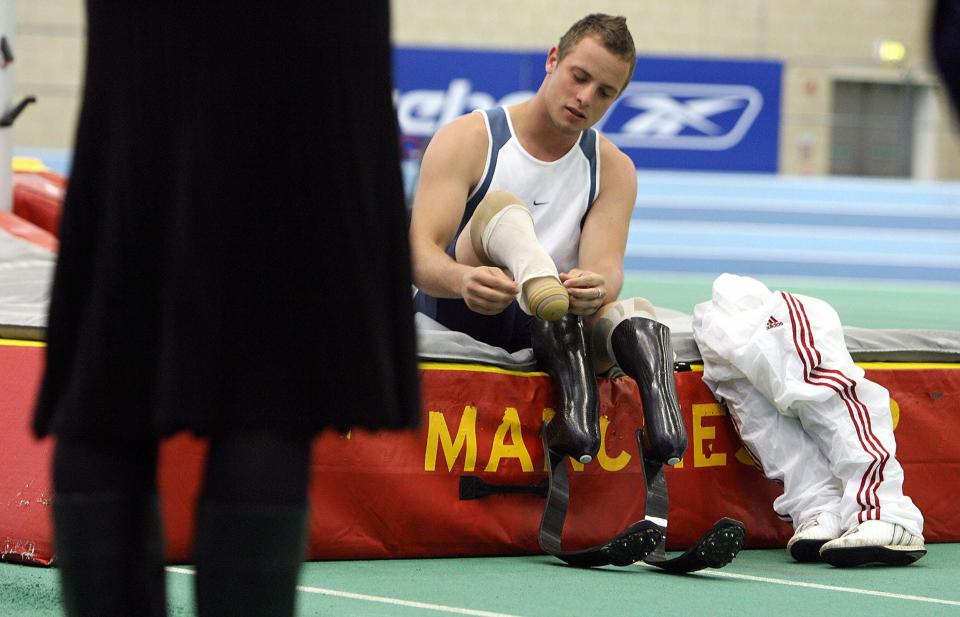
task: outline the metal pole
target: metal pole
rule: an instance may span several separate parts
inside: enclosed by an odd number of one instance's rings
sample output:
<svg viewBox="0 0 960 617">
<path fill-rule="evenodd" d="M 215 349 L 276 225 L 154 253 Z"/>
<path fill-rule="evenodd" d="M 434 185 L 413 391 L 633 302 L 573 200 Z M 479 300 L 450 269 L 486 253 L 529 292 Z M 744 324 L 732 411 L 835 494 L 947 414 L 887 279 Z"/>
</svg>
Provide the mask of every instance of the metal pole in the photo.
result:
<svg viewBox="0 0 960 617">
<path fill-rule="evenodd" d="M 13 107 L 13 101 L 15 84 L 14 75 L 14 38 L 16 27 L 16 0 L 0 0 L 0 114 L 4 114 Z M 12 123 L 8 126 L 0 126 L 0 210 L 10 211 L 12 207 L 12 185 L 13 181 L 12 166 L 13 132 Z"/>
</svg>

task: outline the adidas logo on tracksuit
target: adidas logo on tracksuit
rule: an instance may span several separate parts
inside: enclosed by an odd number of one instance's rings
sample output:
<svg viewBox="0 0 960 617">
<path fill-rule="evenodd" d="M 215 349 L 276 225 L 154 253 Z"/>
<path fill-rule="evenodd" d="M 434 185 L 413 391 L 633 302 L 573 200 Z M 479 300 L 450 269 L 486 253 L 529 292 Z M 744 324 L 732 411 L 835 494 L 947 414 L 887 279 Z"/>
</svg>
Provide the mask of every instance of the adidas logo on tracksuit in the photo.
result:
<svg viewBox="0 0 960 617">
<path fill-rule="evenodd" d="M 783 326 L 783 323 L 775 318 L 774 316 L 770 316 L 767 322 L 766 327 L 766 331 L 777 327 Z"/>
</svg>

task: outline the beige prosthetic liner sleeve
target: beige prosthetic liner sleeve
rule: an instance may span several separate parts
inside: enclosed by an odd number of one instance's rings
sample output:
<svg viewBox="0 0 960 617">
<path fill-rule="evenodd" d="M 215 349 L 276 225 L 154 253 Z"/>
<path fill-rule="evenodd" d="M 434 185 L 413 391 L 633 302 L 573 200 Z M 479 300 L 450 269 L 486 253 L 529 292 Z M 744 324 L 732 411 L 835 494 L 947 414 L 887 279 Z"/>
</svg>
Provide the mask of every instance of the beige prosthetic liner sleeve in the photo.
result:
<svg viewBox="0 0 960 617">
<path fill-rule="evenodd" d="M 590 340 L 592 356 L 595 371 L 598 375 L 604 373 L 616 364 L 616 359 L 611 346 L 611 335 L 616 326 L 630 317 L 641 317 L 656 320 L 656 314 L 653 306 L 647 299 L 636 297 L 622 300 L 605 305 L 600 311 L 593 325 Z"/>
<path fill-rule="evenodd" d="M 569 295 L 560 282 L 557 268 L 550 256 L 537 239 L 531 213 L 518 197 L 507 191 L 492 191 L 479 204 L 470 222 L 470 237 L 473 248 L 479 260 L 505 268 L 509 271 L 522 290 L 518 300 L 521 309 L 526 313 L 548 321 L 556 321 L 563 317 L 569 309 Z"/>
</svg>

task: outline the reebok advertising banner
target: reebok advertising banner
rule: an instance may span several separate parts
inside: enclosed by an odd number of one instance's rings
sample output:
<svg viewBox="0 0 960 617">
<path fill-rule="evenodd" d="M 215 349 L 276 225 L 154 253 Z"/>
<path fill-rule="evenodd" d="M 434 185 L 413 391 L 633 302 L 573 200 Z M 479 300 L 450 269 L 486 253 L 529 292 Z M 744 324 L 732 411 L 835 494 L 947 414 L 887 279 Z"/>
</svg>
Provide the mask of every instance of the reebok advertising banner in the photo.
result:
<svg viewBox="0 0 960 617">
<path fill-rule="evenodd" d="M 596 127 L 630 157 L 638 168 L 776 173 L 778 166 L 778 150 L 782 62 L 640 56 L 632 81 Z M 431 136 L 444 124 L 471 110 L 518 103 L 533 95 L 543 79 L 546 53 L 459 50 L 401 47 L 395 49 L 395 101 L 407 159 L 418 159 Z"/>
</svg>

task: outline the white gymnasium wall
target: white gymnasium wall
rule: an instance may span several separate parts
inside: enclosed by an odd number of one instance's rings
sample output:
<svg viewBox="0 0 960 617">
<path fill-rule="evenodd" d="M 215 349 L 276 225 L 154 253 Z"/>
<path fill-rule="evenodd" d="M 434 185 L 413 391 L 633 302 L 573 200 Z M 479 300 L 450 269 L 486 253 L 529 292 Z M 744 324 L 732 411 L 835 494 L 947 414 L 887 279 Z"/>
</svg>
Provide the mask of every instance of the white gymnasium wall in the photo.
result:
<svg viewBox="0 0 960 617">
<path fill-rule="evenodd" d="M 960 130 L 950 117 L 928 56 L 928 19 L 932 0 L 549 0 L 488 0 L 479 3 L 462 0 L 393 0 L 394 40 L 401 45 L 430 45 L 477 48 L 546 49 L 581 15 L 595 11 L 626 15 L 640 54 L 657 54 L 780 59 L 784 62 L 780 171 L 787 174 L 827 174 L 830 167 L 831 83 L 837 79 L 917 84 L 928 91 L 931 103 L 924 106 L 916 140 L 925 150 L 916 154 L 915 173 L 926 179 L 960 179 Z M 14 135 L 15 147 L 38 149 L 68 149 L 72 143 L 81 80 L 84 31 L 82 0 L 18 0 L 16 12 L 18 33 L 17 95 L 36 94 L 40 102 L 21 117 Z M 902 62 L 887 66 L 875 57 L 875 45 L 878 39 L 894 39 L 904 43 L 908 53 Z"/>
</svg>

